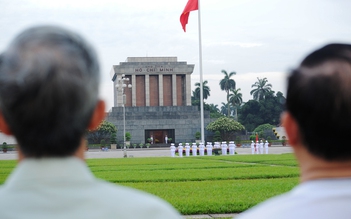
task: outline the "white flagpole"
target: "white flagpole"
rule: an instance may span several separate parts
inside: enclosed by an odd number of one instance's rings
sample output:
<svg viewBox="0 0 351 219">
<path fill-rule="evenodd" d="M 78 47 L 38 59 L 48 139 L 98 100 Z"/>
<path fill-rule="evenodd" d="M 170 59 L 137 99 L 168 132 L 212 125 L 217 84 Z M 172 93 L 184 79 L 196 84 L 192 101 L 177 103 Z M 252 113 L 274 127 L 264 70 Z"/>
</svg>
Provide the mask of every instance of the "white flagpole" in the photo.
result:
<svg viewBox="0 0 351 219">
<path fill-rule="evenodd" d="M 199 58 L 200 76 L 200 100 L 201 124 L 201 142 L 205 144 L 204 137 L 204 119 L 203 94 L 203 81 L 202 62 L 202 49 L 201 30 L 201 23 L 200 4 L 200 0 L 198 0 L 198 25 L 199 43 Z"/>
</svg>

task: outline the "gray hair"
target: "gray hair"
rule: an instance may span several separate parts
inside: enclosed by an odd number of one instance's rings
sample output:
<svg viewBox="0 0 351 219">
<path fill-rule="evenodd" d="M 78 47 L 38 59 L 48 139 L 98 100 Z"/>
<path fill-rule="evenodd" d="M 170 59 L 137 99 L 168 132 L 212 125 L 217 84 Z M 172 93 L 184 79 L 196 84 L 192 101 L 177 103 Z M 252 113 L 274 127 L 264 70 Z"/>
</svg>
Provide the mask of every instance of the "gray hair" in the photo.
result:
<svg viewBox="0 0 351 219">
<path fill-rule="evenodd" d="M 67 156 L 72 154 L 76 151 L 90 121 L 94 109 L 98 101 L 99 67 L 96 54 L 90 45 L 80 36 L 63 28 L 52 26 L 40 26 L 26 30 L 15 38 L 3 55 L 0 67 L 0 109 L 10 129 L 16 138 L 23 153 L 27 156 L 37 157 L 50 156 Z"/>
</svg>

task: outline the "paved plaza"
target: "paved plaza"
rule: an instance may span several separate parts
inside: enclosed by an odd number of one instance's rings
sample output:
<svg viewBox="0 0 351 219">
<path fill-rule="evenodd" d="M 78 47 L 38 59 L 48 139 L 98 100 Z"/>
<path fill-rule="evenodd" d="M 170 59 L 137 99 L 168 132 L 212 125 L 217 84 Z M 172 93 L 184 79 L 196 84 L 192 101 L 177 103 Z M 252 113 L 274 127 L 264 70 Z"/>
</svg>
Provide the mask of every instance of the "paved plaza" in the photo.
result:
<svg viewBox="0 0 351 219">
<path fill-rule="evenodd" d="M 127 152 L 128 158 L 139 157 L 170 157 L 170 150 L 167 148 L 138 148 L 134 149 L 128 149 Z M 103 151 L 96 149 L 91 149 L 86 152 L 86 159 L 95 158 L 123 158 L 124 153 L 122 149 Z M 269 154 L 275 154 L 292 153 L 292 148 L 288 146 L 282 147 L 284 146 L 273 146 L 269 148 Z M 13 160 L 17 159 L 17 151 L 9 151 L 6 153 L 0 152 L 0 160 Z M 251 148 L 246 148 L 238 147 L 236 149 L 237 155 L 233 155 L 235 156 L 243 154 L 251 154 Z M 228 156 L 234 156 L 232 155 L 225 155 Z"/>
</svg>

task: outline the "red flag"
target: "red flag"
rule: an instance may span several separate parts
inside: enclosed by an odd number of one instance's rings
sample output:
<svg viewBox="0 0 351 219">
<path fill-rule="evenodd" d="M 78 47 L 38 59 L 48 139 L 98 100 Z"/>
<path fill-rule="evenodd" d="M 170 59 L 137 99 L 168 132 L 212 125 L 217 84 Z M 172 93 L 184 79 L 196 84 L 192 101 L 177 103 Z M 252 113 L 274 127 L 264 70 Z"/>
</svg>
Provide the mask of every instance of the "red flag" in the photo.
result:
<svg viewBox="0 0 351 219">
<path fill-rule="evenodd" d="M 197 10 L 198 10 L 198 0 L 188 0 L 187 4 L 184 9 L 180 17 L 180 22 L 185 33 L 186 31 L 186 25 L 188 22 L 189 13 L 192 11 Z"/>
<path fill-rule="evenodd" d="M 258 142 L 259 138 L 258 133 L 256 133 L 256 142 Z"/>
</svg>

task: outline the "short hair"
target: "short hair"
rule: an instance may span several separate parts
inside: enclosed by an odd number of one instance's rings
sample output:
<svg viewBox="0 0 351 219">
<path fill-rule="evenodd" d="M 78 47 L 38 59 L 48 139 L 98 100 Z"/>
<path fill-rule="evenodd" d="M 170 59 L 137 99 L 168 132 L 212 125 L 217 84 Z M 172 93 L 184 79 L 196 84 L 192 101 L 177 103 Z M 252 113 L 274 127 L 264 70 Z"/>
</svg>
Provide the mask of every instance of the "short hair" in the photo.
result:
<svg viewBox="0 0 351 219">
<path fill-rule="evenodd" d="M 288 85 L 286 103 L 286 108 L 297 122 L 303 143 L 310 153 L 327 161 L 345 161 L 351 159 L 350 135 L 351 131 L 351 45 L 345 44 L 329 44 L 313 52 L 305 58 L 297 69 L 292 71 L 288 79 Z"/>
<path fill-rule="evenodd" d="M 0 70 L 0 109 L 11 131 L 15 137 L 22 152 L 28 157 L 62 157 L 72 155 L 77 150 L 89 124 L 94 110 L 98 101 L 99 67 L 96 54 L 92 47 L 79 35 L 63 28 L 54 26 L 38 26 L 26 30 L 18 35 L 3 54 Z"/>
</svg>

